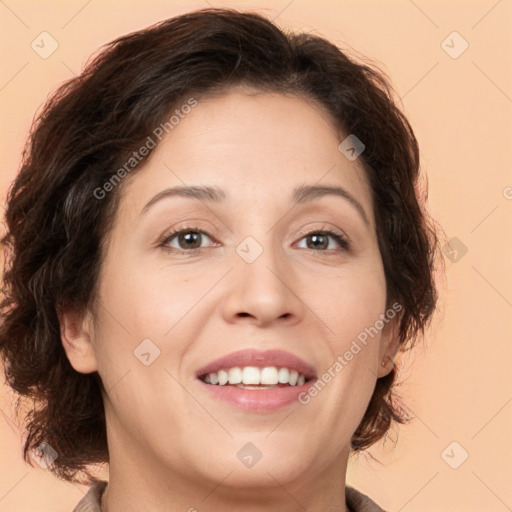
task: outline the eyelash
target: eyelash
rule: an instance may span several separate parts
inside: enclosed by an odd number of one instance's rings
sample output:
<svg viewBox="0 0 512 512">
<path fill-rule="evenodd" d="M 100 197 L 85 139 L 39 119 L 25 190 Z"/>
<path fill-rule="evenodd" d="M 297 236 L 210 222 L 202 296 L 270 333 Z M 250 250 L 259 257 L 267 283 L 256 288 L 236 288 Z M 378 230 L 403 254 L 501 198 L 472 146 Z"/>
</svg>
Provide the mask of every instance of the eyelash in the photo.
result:
<svg viewBox="0 0 512 512">
<path fill-rule="evenodd" d="M 195 226 L 188 226 L 163 235 L 158 242 L 158 247 L 161 247 L 165 252 L 186 255 L 184 254 L 190 255 L 192 253 L 202 252 L 205 248 L 198 248 L 187 250 L 183 250 L 174 248 L 170 248 L 167 244 L 178 235 L 191 232 L 205 235 L 212 240 L 214 239 L 206 232 Z M 299 233 L 300 240 L 307 236 L 314 235 L 326 235 L 331 237 L 339 244 L 340 248 L 337 252 L 348 251 L 351 247 L 347 238 L 343 235 L 335 231 L 328 229 L 322 229 Z M 316 251 L 313 249 L 307 249 L 316 252 L 324 252 L 331 255 L 333 250 L 326 250 Z"/>
</svg>

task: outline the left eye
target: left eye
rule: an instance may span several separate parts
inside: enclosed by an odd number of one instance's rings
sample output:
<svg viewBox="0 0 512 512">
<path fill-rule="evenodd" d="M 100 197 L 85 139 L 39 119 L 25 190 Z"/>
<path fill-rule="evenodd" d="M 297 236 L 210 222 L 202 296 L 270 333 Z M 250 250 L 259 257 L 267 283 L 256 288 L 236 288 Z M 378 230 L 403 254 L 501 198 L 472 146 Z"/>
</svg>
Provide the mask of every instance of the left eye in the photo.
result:
<svg viewBox="0 0 512 512">
<path fill-rule="evenodd" d="M 333 249 L 336 249 L 332 247 L 329 247 L 329 239 L 334 240 L 339 247 L 346 250 L 350 247 L 347 241 L 344 237 L 337 233 L 332 231 L 319 231 L 309 233 L 303 236 L 302 240 L 306 240 L 306 247 L 301 247 L 308 249 L 320 249 L 323 251 Z M 310 243 L 307 243 L 309 239 Z"/>
</svg>

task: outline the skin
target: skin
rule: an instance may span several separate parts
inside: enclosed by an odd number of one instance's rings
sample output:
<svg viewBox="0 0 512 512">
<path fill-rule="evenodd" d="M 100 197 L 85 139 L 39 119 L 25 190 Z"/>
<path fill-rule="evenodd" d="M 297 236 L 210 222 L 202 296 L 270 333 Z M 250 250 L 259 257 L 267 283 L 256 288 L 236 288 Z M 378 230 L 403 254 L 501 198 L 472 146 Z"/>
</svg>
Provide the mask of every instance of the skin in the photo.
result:
<svg viewBox="0 0 512 512">
<path fill-rule="evenodd" d="M 195 371 L 216 358 L 244 348 L 288 350 L 313 365 L 319 376 L 350 348 L 352 341 L 386 311 L 385 277 L 377 241 L 371 193 L 360 161 L 349 161 L 337 147 L 344 138 L 327 113 L 312 102 L 293 96 L 264 93 L 240 87 L 214 98 L 203 99 L 159 144 L 147 164 L 123 182 L 122 197 L 101 267 L 98 305 L 81 318 L 68 311 L 60 315 L 62 342 L 72 366 L 81 373 L 98 371 L 107 391 L 104 397 L 110 455 L 109 484 L 102 500 L 102 511 L 115 512 L 135 510 L 182 511 L 346 511 L 344 486 L 351 438 L 366 410 L 377 379 L 389 373 L 398 343 L 397 322 L 391 320 L 307 405 L 295 404 L 274 412 L 247 412 L 211 398 L 196 379 Z M 144 205 L 165 188 L 181 185 L 218 185 L 230 196 L 219 204 L 176 196 L 159 201 L 141 215 Z M 341 186 L 361 204 L 369 220 L 367 225 L 358 211 L 347 199 L 331 195 L 293 206 L 290 192 L 300 184 Z M 190 252 L 186 254 L 165 251 L 156 241 L 171 230 L 193 226 L 207 232 L 196 242 L 173 239 L 166 246 Z M 346 251 L 330 236 L 315 247 L 308 235 L 324 228 L 333 229 L 349 237 L 352 246 Z M 147 337 L 161 350 L 160 355 L 147 367 L 134 355 L 134 349 Z M 264 249 L 261 255 L 250 265 L 234 250 L 249 235 Z M 263 453 L 260 462 L 247 469 L 235 455 L 249 441 Z"/>
</svg>

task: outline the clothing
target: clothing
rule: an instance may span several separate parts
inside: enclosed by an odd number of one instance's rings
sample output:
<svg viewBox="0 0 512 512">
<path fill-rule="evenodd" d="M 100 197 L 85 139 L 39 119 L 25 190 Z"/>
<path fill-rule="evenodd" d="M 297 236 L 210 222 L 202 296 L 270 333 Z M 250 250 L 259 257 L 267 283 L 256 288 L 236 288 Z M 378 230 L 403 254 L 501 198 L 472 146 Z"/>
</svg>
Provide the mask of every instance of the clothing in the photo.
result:
<svg viewBox="0 0 512 512">
<path fill-rule="evenodd" d="M 383 509 L 369 497 L 356 489 L 346 485 L 345 491 L 346 499 L 346 503 L 348 508 L 350 512 L 387 512 Z"/>
<path fill-rule="evenodd" d="M 101 512 L 101 498 L 105 489 L 106 489 L 108 482 L 106 481 L 100 481 L 93 484 L 89 489 L 85 496 L 84 496 L 73 510 L 73 512 Z"/>
<path fill-rule="evenodd" d="M 386 512 L 369 497 L 352 487 L 346 486 L 346 503 L 350 512 Z M 80 501 L 74 509 L 73 512 L 101 512 L 101 498 L 108 482 L 104 481 L 99 481 L 92 485 L 87 493 Z"/>
</svg>

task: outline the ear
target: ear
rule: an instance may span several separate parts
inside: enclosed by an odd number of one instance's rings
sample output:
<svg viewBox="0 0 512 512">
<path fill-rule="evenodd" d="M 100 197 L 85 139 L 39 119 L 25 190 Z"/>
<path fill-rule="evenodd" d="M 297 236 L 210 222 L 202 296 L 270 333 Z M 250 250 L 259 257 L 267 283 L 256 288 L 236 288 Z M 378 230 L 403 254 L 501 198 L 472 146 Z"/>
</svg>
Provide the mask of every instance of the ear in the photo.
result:
<svg viewBox="0 0 512 512">
<path fill-rule="evenodd" d="M 390 373 L 392 371 L 394 364 L 394 359 L 400 345 L 399 333 L 400 315 L 397 315 L 384 324 L 381 334 L 377 374 L 378 378 L 383 377 Z"/>
<path fill-rule="evenodd" d="M 58 308 L 57 312 L 60 325 L 60 334 L 62 343 L 68 359 L 71 365 L 77 372 L 84 373 L 91 373 L 97 370 L 97 363 L 96 356 L 92 342 L 93 338 L 93 325 L 91 312 L 87 311 L 85 314 L 81 314 L 71 308 L 67 309 Z"/>
</svg>

